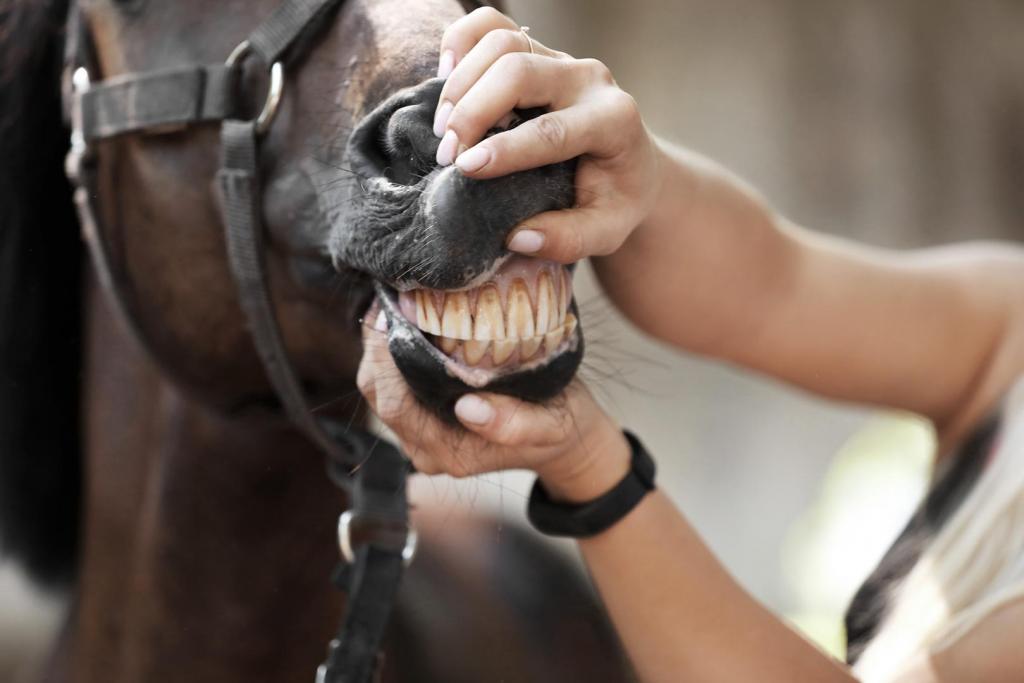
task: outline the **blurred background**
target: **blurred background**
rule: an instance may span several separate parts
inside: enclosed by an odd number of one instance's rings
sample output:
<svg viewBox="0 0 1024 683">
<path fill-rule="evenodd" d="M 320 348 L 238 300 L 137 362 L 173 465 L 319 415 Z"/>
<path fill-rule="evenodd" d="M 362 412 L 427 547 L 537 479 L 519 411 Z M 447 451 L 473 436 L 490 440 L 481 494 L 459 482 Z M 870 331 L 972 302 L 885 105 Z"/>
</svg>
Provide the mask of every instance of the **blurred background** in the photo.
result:
<svg viewBox="0 0 1024 683">
<path fill-rule="evenodd" d="M 903 248 L 976 238 L 1024 238 L 1024 3 L 1007 0 L 913 0 L 896 3 L 867 0 L 508 0 L 508 9 L 538 40 L 579 57 L 597 57 L 609 65 L 622 87 L 635 96 L 652 131 L 718 160 L 762 190 L 778 209 L 803 225 L 877 245 Z M 605 303 L 585 268 L 576 278 L 588 345 L 585 376 L 611 412 L 642 436 L 660 463 L 660 480 L 730 570 L 756 596 L 835 654 L 842 654 L 841 614 L 850 596 L 904 522 L 921 495 L 929 469 L 933 442 L 929 426 L 917 418 L 821 401 L 761 377 L 672 351 L 639 336 Z M 60 619 L 61 602 L 32 592 L 10 567 L 0 566 L 0 681 L 16 681 L 30 670 Z M 465 481 L 417 481 L 414 498 L 494 510 L 509 520 L 521 520 L 530 478 L 509 472 Z"/>
</svg>

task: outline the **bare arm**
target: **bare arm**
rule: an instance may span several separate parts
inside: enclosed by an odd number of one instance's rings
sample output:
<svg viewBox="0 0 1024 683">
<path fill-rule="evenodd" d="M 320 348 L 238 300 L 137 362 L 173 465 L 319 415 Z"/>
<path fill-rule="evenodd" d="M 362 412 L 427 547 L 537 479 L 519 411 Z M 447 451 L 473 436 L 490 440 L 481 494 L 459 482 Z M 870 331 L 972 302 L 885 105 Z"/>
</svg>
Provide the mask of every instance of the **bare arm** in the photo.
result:
<svg viewBox="0 0 1024 683">
<path fill-rule="evenodd" d="M 861 247 L 801 230 L 772 212 L 755 192 L 709 160 L 658 142 L 648 133 L 633 99 L 619 89 L 605 67 L 592 60 L 578 60 L 526 38 L 512 21 L 492 10 L 479 10 L 451 26 L 441 46 L 455 60 L 438 109 L 436 132 L 444 135 L 438 154 L 439 163 L 448 163 L 460 144 L 472 147 L 454 160 L 461 172 L 485 179 L 578 156 L 576 208 L 533 216 L 515 229 L 508 242 L 509 249 L 566 262 L 593 256 L 599 278 L 613 301 L 642 329 L 674 345 L 742 365 L 829 397 L 909 409 L 933 419 L 946 446 L 953 443 L 994 403 L 1024 366 L 1024 249 L 970 245 L 902 253 Z M 504 133 L 481 139 L 497 118 L 513 106 L 547 106 L 551 111 Z"/>
<path fill-rule="evenodd" d="M 581 552 L 637 671 L 645 683 L 687 680 L 721 683 L 756 681 L 763 683 L 825 683 L 855 680 L 844 666 L 817 650 L 746 593 L 731 577 L 664 493 L 655 491 L 607 531 L 579 542 Z M 572 384 L 561 403 L 541 406 L 494 394 L 469 394 L 460 398 L 454 410 L 467 431 L 457 435 L 415 402 L 389 355 L 384 334 L 367 327 L 364 331 L 365 352 L 359 372 L 359 387 L 375 412 L 393 430 L 420 473 L 445 472 L 461 476 L 507 468 L 527 468 L 536 471 L 553 498 L 576 502 L 592 500 L 619 482 L 629 467 L 628 446 L 616 423 L 600 409 L 581 383 Z M 1018 646 L 1021 608 L 984 620 L 973 633 L 939 654 L 921 653 L 893 683 L 965 683 L 982 680 L 998 683 L 1018 680 L 1022 650 Z"/>
<path fill-rule="evenodd" d="M 845 400 L 890 406 L 917 412 L 934 420 L 946 445 L 952 443 L 997 400 L 1024 368 L 1024 249 L 1008 245 L 970 244 L 908 252 L 871 249 L 808 232 L 775 215 L 751 189 L 716 165 L 692 153 L 667 148 L 661 163 L 662 188 L 655 209 L 615 253 L 594 259 L 595 270 L 608 295 L 625 314 L 645 331 L 674 345 L 752 368 L 819 394 Z"/>
<path fill-rule="evenodd" d="M 822 653 L 769 612 L 734 581 L 665 494 L 657 490 L 643 500 L 630 514 L 606 532 L 579 542 L 580 550 L 641 680 L 647 683 L 674 683 L 678 681 L 713 681 L 717 683 L 790 683 L 794 681 L 821 683 L 854 681 L 846 667 Z M 585 499 L 593 493 L 584 489 L 574 496 L 572 488 L 552 482 L 548 487 L 559 491 L 562 497 Z M 621 443 L 613 445 L 605 461 L 628 458 Z"/>
</svg>

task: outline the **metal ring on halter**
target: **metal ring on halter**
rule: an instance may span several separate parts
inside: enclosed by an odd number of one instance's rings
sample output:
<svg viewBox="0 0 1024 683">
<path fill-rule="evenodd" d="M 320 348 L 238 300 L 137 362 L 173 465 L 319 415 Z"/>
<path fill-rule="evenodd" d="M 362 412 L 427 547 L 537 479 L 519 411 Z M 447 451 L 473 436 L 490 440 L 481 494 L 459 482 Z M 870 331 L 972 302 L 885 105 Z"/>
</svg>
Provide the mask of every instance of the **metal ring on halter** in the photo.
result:
<svg viewBox="0 0 1024 683">
<path fill-rule="evenodd" d="M 255 122 L 255 129 L 258 135 L 264 135 L 269 129 L 277 113 L 283 92 L 284 82 L 282 62 L 274 62 L 270 68 L 270 82 L 266 98 L 262 109 Z M 253 51 L 248 40 L 244 40 L 231 52 L 225 62 L 226 67 L 233 68 L 238 64 Z"/>
<path fill-rule="evenodd" d="M 352 541 L 352 525 L 357 519 L 357 513 L 353 510 L 347 510 L 340 515 L 338 525 L 338 532 L 339 548 L 344 559 L 350 564 L 355 563 L 355 551 Z M 405 538 L 404 545 L 401 552 L 404 565 L 409 566 L 415 557 L 418 541 L 418 535 L 415 529 L 407 526 L 404 530 Z"/>
<path fill-rule="evenodd" d="M 529 47 L 530 54 L 536 54 L 533 41 L 529 35 L 530 27 L 528 26 L 520 26 L 519 29 L 526 39 Z"/>
</svg>

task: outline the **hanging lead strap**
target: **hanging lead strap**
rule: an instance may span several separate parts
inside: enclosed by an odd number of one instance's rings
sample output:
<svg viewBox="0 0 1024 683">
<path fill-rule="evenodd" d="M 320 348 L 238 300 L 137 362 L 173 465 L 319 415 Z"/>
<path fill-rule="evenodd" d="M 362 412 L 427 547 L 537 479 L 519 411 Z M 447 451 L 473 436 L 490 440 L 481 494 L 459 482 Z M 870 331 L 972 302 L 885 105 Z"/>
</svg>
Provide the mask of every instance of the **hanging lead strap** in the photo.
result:
<svg viewBox="0 0 1024 683">
<path fill-rule="evenodd" d="M 357 473 L 351 508 L 342 515 L 338 527 L 339 548 L 346 563 L 338 574 L 339 588 L 347 590 L 348 600 L 338 635 L 330 643 L 326 660 L 317 671 L 316 683 L 370 683 L 379 669 L 382 640 L 405 566 L 412 560 L 416 547 L 416 533 L 409 528 L 406 486 L 407 460 L 394 445 L 363 432 L 349 433 L 350 444 L 354 436 L 362 445 L 355 444 L 357 452 L 365 454 L 365 463 Z"/>
</svg>

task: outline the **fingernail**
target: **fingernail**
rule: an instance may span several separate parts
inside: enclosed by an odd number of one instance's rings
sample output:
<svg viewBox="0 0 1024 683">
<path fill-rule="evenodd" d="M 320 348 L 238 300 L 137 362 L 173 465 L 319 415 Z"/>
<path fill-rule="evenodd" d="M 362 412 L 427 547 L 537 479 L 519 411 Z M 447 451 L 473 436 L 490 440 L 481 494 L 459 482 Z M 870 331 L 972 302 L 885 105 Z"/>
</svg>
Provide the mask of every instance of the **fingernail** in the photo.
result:
<svg viewBox="0 0 1024 683">
<path fill-rule="evenodd" d="M 436 137 L 441 138 L 444 134 L 447 123 L 453 109 L 453 105 L 450 101 L 446 100 L 441 103 L 436 112 L 433 127 L 433 131 Z"/>
<path fill-rule="evenodd" d="M 382 309 L 378 314 L 374 323 L 374 329 L 380 332 L 387 332 L 387 322 L 386 315 Z"/>
<path fill-rule="evenodd" d="M 455 62 L 455 56 L 453 50 L 446 50 L 440 55 L 437 73 L 437 77 L 442 78 L 446 78 L 450 75 L 454 68 Z"/>
<path fill-rule="evenodd" d="M 460 154 L 455 161 L 456 166 L 464 173 L 471 173 L 477 171 L 485 166 L 491 159 L 491 152 L 487 147 L 478 145 Z"/>
<path fill-rule="evenodd" d="M 490 403 L 476 395 L 472 394 L 468 394 L 461 397 L 456 403 L 454 409 L 457 416 L 460 420 L 471 424 L 482 425 L 486 424 L 492 420 L 494 416 L 494 410 Z"/>
<path fill-rule="evenodd" d="M 540 250 L 543 246 L 545 238 L 543 234 L 537 231 L 528 229 L 523 229 L 516 232 L 509 241 L 507 246 L 509 250 L 524 254 L 531 254 Z"/>
<path fill-rule="evenodd" d="M 448 130 L 444 135 L 438 147 L 436 155 L 436 162 L 441 166 L 448 166 L 454 161 L 459 142 L 457 135 L 453 130 Z"/>
</svg>

